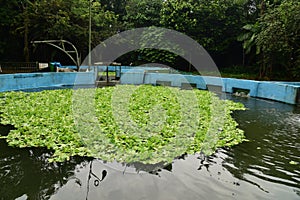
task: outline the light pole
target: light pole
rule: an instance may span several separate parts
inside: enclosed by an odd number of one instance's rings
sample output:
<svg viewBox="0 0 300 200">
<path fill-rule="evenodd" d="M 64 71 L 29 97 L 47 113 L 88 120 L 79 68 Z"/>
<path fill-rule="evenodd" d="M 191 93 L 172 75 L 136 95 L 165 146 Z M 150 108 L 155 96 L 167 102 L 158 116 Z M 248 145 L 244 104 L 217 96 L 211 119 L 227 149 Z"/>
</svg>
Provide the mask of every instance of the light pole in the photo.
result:
<svg viewBox="0 0 300 200">
<path fill-rule="evenodd" d="M 91 65 L 91 8 L 92 0 L 89 0 L 89 37 L 88 41 L 89 39 L 88 44 L 88 65 L 90 71 Z"/>
</svg>

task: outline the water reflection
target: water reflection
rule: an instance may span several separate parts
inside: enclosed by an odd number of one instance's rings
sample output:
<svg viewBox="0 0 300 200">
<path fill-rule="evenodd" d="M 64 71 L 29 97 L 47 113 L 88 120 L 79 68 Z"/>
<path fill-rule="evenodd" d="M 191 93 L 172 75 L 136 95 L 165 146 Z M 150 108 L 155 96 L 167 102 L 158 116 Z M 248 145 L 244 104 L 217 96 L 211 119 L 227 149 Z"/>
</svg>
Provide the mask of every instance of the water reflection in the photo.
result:
<svg viewBox="0 0 300 200">
<path fill-rule="evenodd" d="M 68 162 L 57 164 L 46 162 L 50 155 L 50 152 L 44 149 L 39 149 L 27 148 L 21 149 L 8 147 L 6 142 L 1 138 L 0 143 L 0 200 L 7 200 L 23 197 L 19 199 L 48 199 L 63 185 L 67 182 L 69 177 L 73 175 L 74 166 L 78 164 L 78 160 L 74 159 Z M 13 127 L 5 126 L 1 126 L 0 131 L 1 135 L 7 135 L 9 130 Z"/>
<path fill-rule="evenodd" d="M 260 100 L 240 100 L 250 109 L 242 113 L 240 112 L 235 112 L 234 116 L 240 125 L 241 129 L 245 130 L 246 136 L 250 141 L 235 147 L 231 150 L 226 152 L 228 156 L 225 160 L 224 165 L 230 172 L 240 179 L 256 184 L 255 180 L 258 178 L 270 182 L 284 185 L 295 188 L 300 188 L 300 172 L 299 168 L 300 158 L 300 111 L 297 107 L 284 104 Z M 263 190 L 267 192 L 269 191 L 259 186 Z M 295 189 L 295 190 L 299 195 L 299 190 Z"/>
<path fill-rule="evenodd" d="M 17 149 L 8 147 L 4 141 L 0 139 L 0 199 L 15 199 L 19 197 L 23 199 L 39 199 L 62 200 L 74 199 L 83 200 L 106 199 L 154 199 L 158 200 L 179 199 L 250 199 L 300 199 L 300 172 L 299 168 L 300 158 L 300 108 L 284 104 L 262 100 L 231 97 L 234 101 L 239 101 L 245 104 L 248 110 L 235 112 L 233 116 L 239 123 L 241 128 L 245 130 L 246 136 L 249 141 L 234 147 L 219 149 L 214 155 L 206 157 L 201 154 L 195 155 L 183 155 L 162 170 L 153 165 L 143 165 L 139 163 L 128 165 L 117 163 L 106 163 L 96 159 L 73 158 L 69 161 L 59 165 L 46 163 L 50 153 L 42 149 Z M 9 128 L 0 126 L 1 134 L 7 134 Z"/>
<path fill-rule="evenodd" d="M 98 187 L 100 183 L 101 182 L 102 182 L 107 175 L 107 171 L 106 170 L 102 170 L 102 175 L 100 179 L 94 172 L 93 169 L 93 164 L 94 160 L 92 160 L 89 165 L 90 165 L 88 174 L 87 189 L 86 200 L 88 200 L 90 189 L 90 182 L 92 178 L 94 179 L 93 183 L 95 187 Z M 76 180 L 80 181 L 79 179 Z M 79 185 L 82 186 L 82 184 Z"/>
</svg>

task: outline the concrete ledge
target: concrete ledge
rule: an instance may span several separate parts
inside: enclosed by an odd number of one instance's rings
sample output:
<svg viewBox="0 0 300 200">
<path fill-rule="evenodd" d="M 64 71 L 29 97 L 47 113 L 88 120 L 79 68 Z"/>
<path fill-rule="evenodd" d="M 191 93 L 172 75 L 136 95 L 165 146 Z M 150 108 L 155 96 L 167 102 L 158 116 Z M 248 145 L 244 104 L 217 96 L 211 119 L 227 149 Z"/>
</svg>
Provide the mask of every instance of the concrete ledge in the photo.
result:
<svg viewBox="0 0 300 200">
<path fill-rule="evenodd" d="M 297 99 L 299 90 L 300 87 L 298 86 L 282 84 L 280 84 L 269 82 L 259 82 L 257 92 L 257 96 L 255 97 L 261 98 L 274 100 L 291 104 L 295 104 L 299 103 Z"/>
<path fill-rule="evenodd" d="M 300 104 L 300 82 L 279 82 L 244 80 L 239 79 L 189 75 L 162 73 L 150 73 L 145 69 L 138 68 L 134 69 L 129 69 L 121 74 L 120 84 L 131 84 L 138 85 L 142 84 L 163 85 L 168 85 L 175 87 L 191 88 L 188 84 L 199 89 L 208 89 L 212 91 L 219 92 L 233 93 L 237 89 L 245 90 L 249 91 L 249 96 L 254 97 L 278 101 L 290 104 Z M 29 89 L 44 87 L 70 86 L 83 85 L 95 85 L 95 72 L 69 72 L 59 73 L 51 72 L 53 73 L 7 74 L 0 75 L 0 92 L 16 90 Z"/>
<path fill-rule="evenodd" d="M 225 80 L 221 78 L 217 77 L 199 76 L 187 75 L 177 74 L 155 73 L 147 73 L 146 71 L 136 70 L 135 71 L 131 71 L 123 72 L 121 76 L 121 84 L 133 84 L 137 85 L 142 84 L 149 84 L 156 85 L 157 82 L 171 82 L 171 86 L 174 87 L 181 87 L 183 83 L 184 84 L 189 84 L 196 85 L 198 89 L 207 89 L 209 85 L 214 86 L 218 86 L 225 89 Z"/>
<path fill-rule="evenodd" d="M 185 75 L 185 79 L 186 79 L 188 83 L 192 84 L 196 84 L 196 86 L 198 89 L 207 90 L 207 85 L 204 77 L 191 75 Z"/>
<path fill-rule="evenodd" d="M 226 84 L 226 79 L 225 79 L 218 77 L 203 76 L 203 78 L 205 82 L 207 87 L 210 91 L 219 92 L 225 92 Z"/>
<path fill-rule="evenodd" d="M 146 84 L 151 84 L 156 85 L 157 82 L 170 82 L 172 87 L 180 87 L 182 82 L 187 82 L 184 78 L 184 76 L 179 74 L 173 74 L 155 73 L 145 73 L 145 77 L 144 82 Z"/>
<path fill-rule="evenodd" d="M 133 72 L 121 73 L 120 83 L 123 84 L 130 84 L 139 85 L 144 83 L 144 73 L 143 71 L 139 72 L 140 71 L 135 71 Z"/>
<path fill-rule="evenodd" d="M 27 74 L 10 74 L 0 75 L 0 92 L 16 90 L 29 89 L 37 88 L 42 87 L 50 87 L 68 85 L 91 85 L 95 84 L 94 73 L 82 72 L 71 72 L 57 73 L 54 72 L 50 73 L 33 73 Z"/>
<path fill-rule="evenodd" d="M 272 83 L 283 84 L 288 85 L 292 85 L 299 86 L 300 88 L 300 82 L 275 82 L 269 81 Z"/>
<path fill-rule="evenodd" d="M 222 78 L 226 80 L 225 92 L 229 93 L 233 93 L 234 91 L 234 89 L 242 89 L 251 91 L 249 93 L 249 95 L 252 97 L 257 97 L 258 87 L 259 82 L 258 81 L 246 80 L 237 79 L 229 78 Z"/>
<path fill-rule="evenodd" d="M 121 84 L 133 84 L 137 85 L 142 84 L 147 84 L 158 85 L 156 83 L 169 85 L 173 87 L 187 87 L 187 84 L 196 85 L 196 88 L 201 89 L 208 89 L 215 92 L 220 92 L 233 93 L 236 89 L 245 90 L 249 91 L 249 96 L 254 97 L 278 101 L 290 104 L 300 104 L 300 82 L 293 82 L 290 84 L 287 82 L 272 82 L 260 81 L 246 80 L 230 78 L 225 78 L 205 76 L 198 76 L 177 74 L 155 73 L 147 73 L 146 71 L 138 70 L 131 70 L 124 73 L 121 77 Z"/>
</svg>

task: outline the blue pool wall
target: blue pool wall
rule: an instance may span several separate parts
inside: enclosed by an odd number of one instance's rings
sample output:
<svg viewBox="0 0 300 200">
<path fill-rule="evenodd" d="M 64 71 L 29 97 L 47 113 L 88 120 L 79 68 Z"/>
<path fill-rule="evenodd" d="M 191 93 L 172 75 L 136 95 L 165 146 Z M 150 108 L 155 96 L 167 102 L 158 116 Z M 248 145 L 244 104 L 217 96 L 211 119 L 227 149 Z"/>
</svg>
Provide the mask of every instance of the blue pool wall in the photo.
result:
<svg viewBox="0 0 300 200">
<path fill-rule="evenodd" d="M 86 85 L 91 85 L 95 84 L 95 77 L 93 72 L 64 72 L 62 73 L 51 72 L 47 73 L 31 73 L 9 74 L 4 74 L 0 75 L 0 92 L 19 90 L 30 89 L 45 87 L 58 87 L 63 86 Z"/>
<path fill-rule="evenodd" d="M 148 84 L 157 85 L 162 82 L 167 82 L 174 87 L 181 87 L 185 84 L 190 84 L 195 86 L 196 88 L 205 90 L 207 89 L 211 90 L 211 87 L 217 87 L 221 92 L 232 93 L 237 89 L 248 90 L 250 97 L 260 98 L 278 101 L 290 104 L 300 104 L 300 82 L 283 82 L 261 81 L 248 80 L 229 78 L 213 77 L 209 76 L 187 75 L 169 73 L 168 69 L 164 68 L 144 67 L 140 67 L 122 66 L 120 84 L 135 84 L 133 85 Z M 93 71 L 88 72 L 64 72 L 59 73 L 53 72 L 45 73 L 11 74 L 4 74 L 0 75 L 0 92 L 29 89 L 45 87 L 73 86 L 80 85 L 94 85 L 97 77 Z M 114 71 L 120 67 L 108 66 L 109 71 Z M 106 71 L 106 67 L 98 67 L 98 71 Z"/>
<path fill-rule="evenodd" d="M 219 87 L 221 92 L 229 93 L 233 93 L 236 89 L 240 89 L 249 91 L 249 95 L 250 97 L 266 99 L 273 100 L 290 104 L 300 104 L 300 82 L 283 82 L 261 81 L 238 79 L 231 78 L 213 77 L 208 76 L 188 75 L 179 74 L 157 73 L 150 73 L 145 70 L 130 70 L 121 73 L 121 77 L 120 84 L 133 84 L 137 85 L 142 84 L 149 84 L 156 85 L 163 82 L 170 83 L 170 86 L 180 87 L 184 84 L 188 83 L 194 85 L 199 89 L 209 89 L 209 86 Z"/>
</svg>

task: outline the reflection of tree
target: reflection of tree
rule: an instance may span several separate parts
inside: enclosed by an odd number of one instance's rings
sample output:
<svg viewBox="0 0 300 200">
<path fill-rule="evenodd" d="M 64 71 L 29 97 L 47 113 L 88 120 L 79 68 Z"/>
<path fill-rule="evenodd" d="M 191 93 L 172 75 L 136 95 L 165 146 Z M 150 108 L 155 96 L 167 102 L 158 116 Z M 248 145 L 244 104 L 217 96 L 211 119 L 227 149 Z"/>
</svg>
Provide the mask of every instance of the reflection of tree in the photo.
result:
<svg viewBox="0 0 300 200">
<path fill-rule="evenodd" d="M 264 101 L 257 100 L 247 102 L 245 105 L 251 109 L 241 112 L 236 112 L 234 116 L 237 120 L 241 129 L 245 130 L 246 138 L 251 141 L 241 144 L 231 149 L 223 149 L 221 152 L 227 154 L 224 167 L 236 177 L 255 185 L 264 191 L 259 185 L 251 180 L 251 177 L 246 179 L 245 174 L 251 175 L 263 180 L 296 188 L 300 188 L 300 185 L 296 183 L 294 178 L 300 178 L 300 175 L 297 171 L 297 166 L 289 164 L 290 161 L 298 157 L 300 153 L 299 149 L 295 145 L 300 143 L 298 133 L 299 135 L 300 126 L 292 120 L 300 113 L 291 106 L 278 103 L 271 104 Z M 225 164 L 229 162 L 229 166 Z"/>
<path fill-rule="evenodd" d="M 55 193 L 58 189 L 68 181 L 68 178 L 74 174 L 73 172 L 76 165 L 83 161 L 72 157 L 70 161 L 62 163 L 49 163 L 47 160 L 51 154 L 48 150 L 42 149 L 25 148 L 23 149 L 8 147 L 6 142 L 4 140 L 0 140 L 0 186 L 0 200 L 14 199 L 26 194 L 29 199 L 49 199 L 51 195 Z M 7 127 L 0 126 L 0 135 L 5 135 L 5 128 Z"/>
<path fill-rule="evenodd" d="M 209 156 L 205 156 L 205 154 L 204 153 L 200 153 L 199 157 L 197 159 L 201 160 L 200 161 L 200 164 L 197 170 L 202 170 L 203 168 L 204 166 L 205 168 L 209 173 L 209 166 L 217 163 L 213 160 L 216 156 L 214 155 Z"/>
<path fill-rule="evenodd" d="M 87 189 L 86 200 L 88 200 L 89 193 L 90 189 L 90 181 L 93 177 L 94 181 L 93 183 L 95 187 L 98 187 L 100 183 L 101 182 L 103 181 L 107 174 L 107 171 L 106 170 L 102 170 L 102 176 L 100 179 L 93 171 L 93 161 L 94 161 L 93 159 L 90 163 L 89 171 L 88 176 L 87 185 Z"/>
<path fill-rule="evenodd" d="M 142 172 L 140 171 L 149 172 L 151 174 L 153 174 L 158 175 L 158 171 L 159 172 L 163 169 L 165 169 L 169 171 L 172 171 L 172 164 L 170 163 L 161 162 L 154 164 L 146 164 L 139 162 L 133 162 L 135 163 L 128 164 L 125 166 L 123 174 L 124 173 L 126 172 L 126 167 L 130 166 L 134 168 L 137 173 Z"/>
<path fill-rule="evenodd" d="M 4 139 L 0 139 L 0 188 L 0 200 L 15 199 L 24 195 L 25 193 L 29 200 L 30 199 L 36 200 L 43 199 L 48 199 L 70 180 L 75 178 L 75 183 L 82 187 L 82 180 L 78 179 L 74 173 L 74 169 L 78 166 L 83 168 L 88 167 L 89 171 L 87 174 L 87 188 L 86 199 L 89 199 L 90 186 L 93 185 L 96 187 L 101 186 L 101 183 L 107 175 L 107 171 L 103 169 L 99 175 L 92 165 L 98 159 L 88 158 L 84 158 L 72 157 L 69 161 L 61 163 L 49 163 L 48 159 L 53 154 L 49 150 L 42 148 L 17 148 L 9 147 Z M 170 171 L 172 170 L 172 165 L 162 166 L 160 163 L 156 165 L 147 165 L 140 163 L 132 163 L 129 165 L 124 164 L 124 174 L 127 166 L 135 167 L 136 172 L 143 171 L 147 171 L 150 173 L 158 175 L 162 167 Z M 8 133 L 13 127 L 0 125 L 0 135 L 7 135 Z"/>
</svg>

